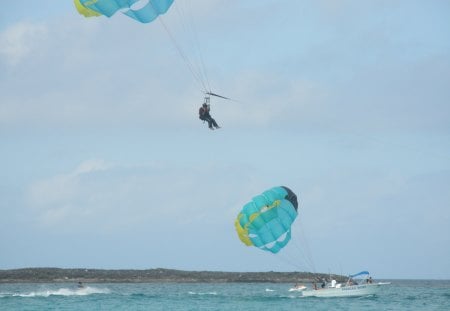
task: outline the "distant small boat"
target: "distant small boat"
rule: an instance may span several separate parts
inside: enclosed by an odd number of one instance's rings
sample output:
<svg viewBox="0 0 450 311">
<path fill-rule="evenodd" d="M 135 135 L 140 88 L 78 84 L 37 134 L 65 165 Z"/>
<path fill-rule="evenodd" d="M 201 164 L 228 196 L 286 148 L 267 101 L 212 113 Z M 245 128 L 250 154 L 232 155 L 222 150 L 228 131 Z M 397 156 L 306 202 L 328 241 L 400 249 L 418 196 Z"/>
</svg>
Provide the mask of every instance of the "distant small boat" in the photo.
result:
<svg viewBox="0 0 450 311">
<path fill-rule="evenodd" d="M 383 282 L 373 283 L 372 279 L 367 271 L 363 271 L 354 275 L 350 275 L 348 281 L 344 284 L 337 283 L 334 279 L 329 286 L 321 288 L 304 290 L 302 292 L 302 296 L 307 297 L 353 297 L 374 295 L 380 292 L 381 289 L 387 285 L 390 285 L 390 282 Z M 363 284 L 359 284 L 352 279 L 355 277 L 362 276 L 363 274 L 367 277 L 363 280 Z"/>
</svg>

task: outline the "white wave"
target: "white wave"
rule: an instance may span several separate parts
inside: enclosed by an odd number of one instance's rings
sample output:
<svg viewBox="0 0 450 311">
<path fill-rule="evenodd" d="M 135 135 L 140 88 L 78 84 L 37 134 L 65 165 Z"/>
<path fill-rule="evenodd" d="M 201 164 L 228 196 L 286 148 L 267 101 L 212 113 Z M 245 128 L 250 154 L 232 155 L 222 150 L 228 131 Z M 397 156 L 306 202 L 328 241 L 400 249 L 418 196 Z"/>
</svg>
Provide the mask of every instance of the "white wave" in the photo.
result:
<svg viewBox="0 0 450 311">
<path fill-rule="evenodd" d="M 195 292 L 189 291 L 188 293 L 191 295 L 217 295 L 217 292 L 213 291 L 214 292 Z"/>
<path fill-rule="evenodd" d="M 274 292 L 275 290 L 267 288 L 264 290 L 267 292 Z"/>
<path fill-rule="evenodd" d="M 110 290 L 105 288 L 100 288 L 85 286 L 87 287 L 77 289 L 71 288 L 50 289 L 44 290 L 34 291 L 27 293 L 15 293 L 8 295 L 15 297 L 38 297 L 61 296 L 84 296 L 94 294 L 106 294 L 110 293 Z"/>
</svg>

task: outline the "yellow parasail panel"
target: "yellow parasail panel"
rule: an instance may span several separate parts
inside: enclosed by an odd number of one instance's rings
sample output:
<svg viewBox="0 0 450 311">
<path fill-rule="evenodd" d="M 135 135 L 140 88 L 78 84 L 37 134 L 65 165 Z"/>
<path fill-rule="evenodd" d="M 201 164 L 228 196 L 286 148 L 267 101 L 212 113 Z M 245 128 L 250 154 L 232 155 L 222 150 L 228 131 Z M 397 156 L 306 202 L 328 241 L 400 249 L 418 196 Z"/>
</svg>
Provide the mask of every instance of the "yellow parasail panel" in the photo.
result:
<svg viewBox="0 0 450 311">
<path fill-rule="evenodd" d="M 79 0 L 74 0 L 74 3 L 76 8 L 80 14 L 86 17 L 91 17 L 100 16 L 101 14 L 84 6 Z"/>
</svg>

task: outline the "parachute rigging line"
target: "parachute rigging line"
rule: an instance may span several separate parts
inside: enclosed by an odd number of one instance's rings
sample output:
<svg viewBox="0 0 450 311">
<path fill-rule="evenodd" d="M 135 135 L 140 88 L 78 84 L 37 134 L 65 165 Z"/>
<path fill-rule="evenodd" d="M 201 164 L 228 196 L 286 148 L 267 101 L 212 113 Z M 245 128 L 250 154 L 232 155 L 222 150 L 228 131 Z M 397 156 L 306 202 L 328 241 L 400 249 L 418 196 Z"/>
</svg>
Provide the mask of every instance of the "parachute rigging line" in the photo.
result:
<svg viewBox="0 0 450 311">
<path fill-rule="evenodd" d="M 198 60 L 200 66 L 197 66 L 197 70 L 198 74 L 207 85 L 207 89 L 211 89 L 204 59 L 197 30 L 196 29 L 191 7 L 189 5 L 190 1 L 178 1 L 174 7 L 176 11 L 180 17 L 179 19 L 183 28 L 185 29 L 185 33 L 189 36 L 193 37 L 193 43 Z M 184 7 L 182 6 L 184 2 Z"/>
<path fill-rule="evenodd" d="M 174 45 L 177 51 L 183 60 L 186 64 L 189 70 L 196 81 L 202 86 L 203 90 L 207 90 L 206 84 L 205 83 L 199 74 L 194 70 L 194 66 L 187 56 L 184 52 L 183 50 L 170 30 L 164 22 L 162 18 L 158 18 L 164 29 L 168 35 L 170 39 Z"/>
<path fill-rule="evenodd" d="M 195 66 L 194 61 L 190 60 L 187 54 L 186 54 L 174 35 L 166 24 L 160 15 L 158 19 L 161 24 L 168 35 L 174 46 L 189 70 L 196 81 L 202 88 L 205 93 L 209 89 L 209 83 L 207 78 L 205 66 L 201 54 L 199 46 L 199 42 L 198 37 L 194 28 L 192 18 L 190 19 L 191 23 L 191 27 L 190 28 L 194 38 L 198 52 L 197 52 L 200 56 L 200 65 Z M 181 16 L 182 14 L 177 5 L 175 6 L 185 29 L 187 29 L 186 24 L 182 22 L 188 18 Z M 149 3 L 153 6 L 151 2 Z"/>
</svg>

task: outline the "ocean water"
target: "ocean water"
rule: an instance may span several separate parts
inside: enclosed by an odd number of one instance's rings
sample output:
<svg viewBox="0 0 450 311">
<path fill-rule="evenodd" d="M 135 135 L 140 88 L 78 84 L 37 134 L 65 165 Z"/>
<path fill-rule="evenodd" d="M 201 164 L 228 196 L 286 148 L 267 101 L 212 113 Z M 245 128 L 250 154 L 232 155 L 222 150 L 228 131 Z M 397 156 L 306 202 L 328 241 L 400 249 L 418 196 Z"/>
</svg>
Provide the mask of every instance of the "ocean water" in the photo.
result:
<svg viewBox="0 0 450 311">
<path fill-rule="evenodd" d="M 85 284 L 85 288 L 77 290 L 77 284 L 68 283 L 32 284 L 0 284 L 0 310 L 120 310 L 231 310 L 235 311 L 244 310 L 350 310 L 406 310 L 410 311 L 419 310 L 450 310 L 450 281 L 395 281 L 378 295 L 368 297 L 350 298 L 324 298 L 302 297 L 297 293 L 288 291 L 293 284 L 254 283 L 202 283 L 198 284 L 176 283 L 143 283 Z"/>
</svg>

